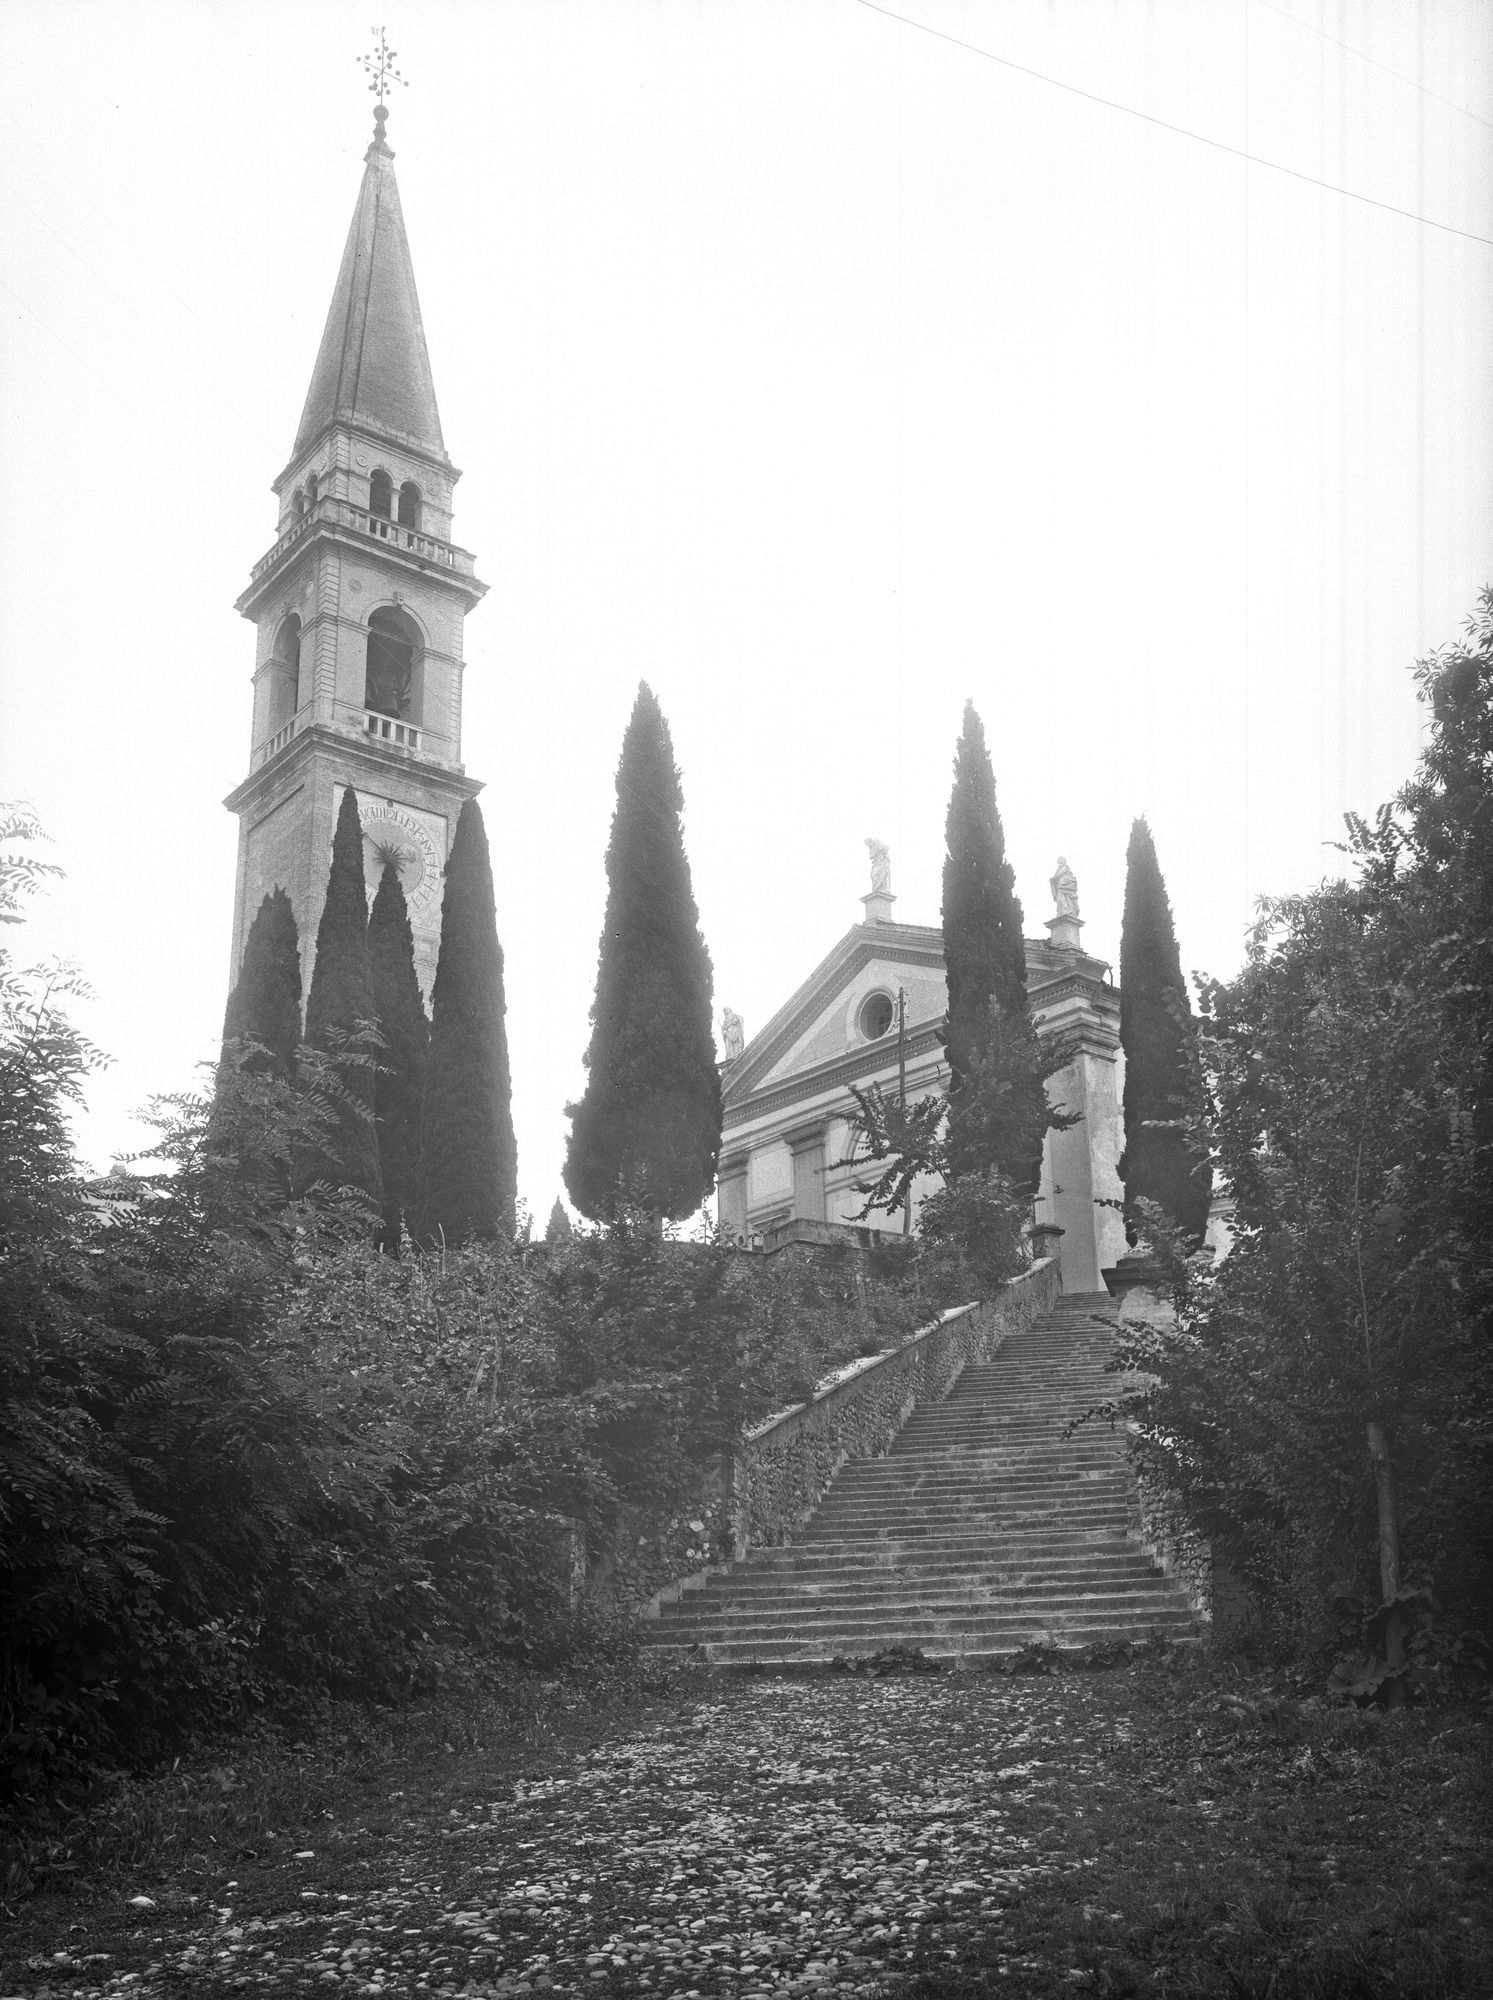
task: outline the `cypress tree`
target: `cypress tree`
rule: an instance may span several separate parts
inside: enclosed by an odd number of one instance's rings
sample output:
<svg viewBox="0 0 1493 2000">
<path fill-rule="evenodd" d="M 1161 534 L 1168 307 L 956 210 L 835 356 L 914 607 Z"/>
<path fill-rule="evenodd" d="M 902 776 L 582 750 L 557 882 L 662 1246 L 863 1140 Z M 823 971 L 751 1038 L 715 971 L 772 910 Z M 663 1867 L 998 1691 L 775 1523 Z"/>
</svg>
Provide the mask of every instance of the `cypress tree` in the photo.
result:
<svg viewBox="0 0 1493 2000">
<path fill-rule="evenodd" d="M 357 1037 L 374 1021 L 367 939 L 367 907 L 362 834 L 355 793 L 350 785 L 345 790 L 335 832 L 326 898 L 318 928 L 314 966 L 306 1008 L 306 1044 L 325 1053 L 327 1074 L 333 1091 L 328 1142 L 304 1162 L 298 1178 L 302 1187 L 319 1178 L 360 1190 L 376 1203 L 381 1201 L 378 1143 L 373 1116 L 373 1072 L 357 1048 Z"/>
<path fill-rule="evenodd" d="M 1124 1183 L 1128 1227 L 1134 1232 L 1139 1199 L 1155 1200 L 1193 1243 L 1202 1241 L 1211 1202 L 1211 1162 L 1188 1124 L 1205 1116 L 1207 1101 L 1170 905 L 1147 821 L 1134 821 L 1129 841 L 1120 957 L 1121 1041 L 1125 1059 L 1123 1110 L 1126 1144 L 1118 1167 Z"/>
<path fill-rule="evenodd" d="M 413 1233 L 422 1244 L 455 1246 L 474 1236 L 510 1241 L 516 1227 L 516 1157 L 505 1019 L 504 962 L 496 926 L 494 889 L 488 844 L 480 808 L 471 798 L 462 807 L 446 866 L 440 949 L 432 997 L 430 1037 L 420 1136 L 420 1157 Z"/>
<path fill-rule="evenodd" d="M 294 1074 L 301 1033 L 302 988 L 298 932 L 289 896 L 278 886 L 264 897 L 247 935 L 239 977 L 227 1001 L 223 1031 L 224 1044 L 249 1038 L 268 1050 L 267 1068 L 289 1079 Z"/>
<path fill-rule="evenodd" d="M 617 800 L 606 858 L 608 890 L 586 1062 L 588 1081 L 581 1101 L 566 1108 L 573 1124 L 563 1175 L 574 1205 L 592 1219 L 611 1219 L 622 1201 L 634 1201 L 661 1217 L 683 1218 L 700 1205 L 714 1185 L 722 1112 L 711 1020 L 712 967 L 700 929 L 682 831 L 683 796 L 668 725 L 650 688 L 642 683 L 625 733 L 617 773 Z"/>
<path fill-rule="evenodd" d="M 545 1244 L 554 1248 L 572 1240 L 574 1233 L 569 1217 L 558 1195 L 554 1202 L 544 1233 Z"/>
<path fill-rule="evenodd" d="M 966 702 L 947 814 L 942 913 L 948 1004 L 945 1045 L 950 1067 L 948 1159 L 950 1178 L 995 1165 L 1021 1194 L 1035 1194 L 1040 1172 L 1042 1137 L 1049 1123 L 1043 1080 L 1044 1063 L 1028 1011 L 1022 915 L 996 800 L 994 776 L 981 721 L 972 702 Z"/>
<path fill-rule="evenodd" d="M 397 1257 L 401 1241 L 401 1226 L 414 1207 L 419 1158 L 420 1125 L 430 1031 L 414 966 L 412 930 L 397 861 L 386 858 L 368 924 L 368 953 L 373 1012 L 384 1044 L 375 1081 L 374 1103 L 383 1189 L 383 1228 L 380 1246 Z"/>
</svg>

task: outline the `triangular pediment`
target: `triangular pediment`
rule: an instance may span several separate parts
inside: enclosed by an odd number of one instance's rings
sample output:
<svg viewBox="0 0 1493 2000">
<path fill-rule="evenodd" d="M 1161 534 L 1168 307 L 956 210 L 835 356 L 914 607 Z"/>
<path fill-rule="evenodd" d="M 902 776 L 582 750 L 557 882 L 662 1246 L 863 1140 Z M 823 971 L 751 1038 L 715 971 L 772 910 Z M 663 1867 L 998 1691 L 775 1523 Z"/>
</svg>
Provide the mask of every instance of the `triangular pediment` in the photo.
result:
<svg viewBox="0 0 1493 2000">
<path fill-rule="evenodd" d="M 854 926 L 746 1047 L 724 1077 L 724 1099 L 728 1109 L 791 1077 L 865 1052 L 869 1058 L 895 1043 L 895 1026 L 878 1038 L 867 1031 L 876 1025 L 875 1010 L 866 1006 L 879 993 L 894 1002 L 899 988 L 906 994 L 906 1021 L 909 1032 L 941 1020 L 947 1005 L 941 928 L 885 923 Z"/>
</svg>

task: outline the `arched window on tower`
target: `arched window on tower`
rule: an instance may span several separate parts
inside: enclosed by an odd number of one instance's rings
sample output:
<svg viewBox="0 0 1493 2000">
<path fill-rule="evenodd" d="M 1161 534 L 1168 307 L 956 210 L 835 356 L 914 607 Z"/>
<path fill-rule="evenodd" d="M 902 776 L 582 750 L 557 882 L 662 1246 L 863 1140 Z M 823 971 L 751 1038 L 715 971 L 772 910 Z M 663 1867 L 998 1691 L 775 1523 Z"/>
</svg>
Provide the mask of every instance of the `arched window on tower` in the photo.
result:
<svg viewBox="0 0 1493 2000">
<path fill-rule="evenodd" d="M 293 495 L 292 508 L 293 517 L 297 519 L 303 518 L 307 511 L 307 501 L 305 492 L 298 487 Z"/>
<path fill-rule="evenodd" d="M 365 707 L 371 712 L 417 723 L 416 672 L 421 650 L 419 630 L 407 614 L 393 607 L 381 607 L 370 615 L 365 688 Z"/>
<path fill-rule="evenodd" d="M 369 490 L 369 508 L 372 515 L 386 519 L 391 518 L 393 490 L 390 475 L 380 468 L 371 474 Z"/>
<path fill-rule="evenodd" d="M 312 472 L 307 474 L 306 485 L 306 503 L 308 511 L 314 507 L 318 492 L 318 482 L 316 473 Z"/>
<path fill-rule="evenodd" d="M 290 613 L 282 621 L 276 633 L 271 662 L 271 675 L 266 734 L 274 735 L 295 716 L 298 704 L 301 624 L 298 614 Z"/>
<path fill-rule="evenodd" d="M 398 501 L 398 521 L 400 525 L 418 531 L 420 524 L 420 514 L 421 496 L 419 488 L 412 482 L 406 482 L 400 487 Z"/>
</svg>

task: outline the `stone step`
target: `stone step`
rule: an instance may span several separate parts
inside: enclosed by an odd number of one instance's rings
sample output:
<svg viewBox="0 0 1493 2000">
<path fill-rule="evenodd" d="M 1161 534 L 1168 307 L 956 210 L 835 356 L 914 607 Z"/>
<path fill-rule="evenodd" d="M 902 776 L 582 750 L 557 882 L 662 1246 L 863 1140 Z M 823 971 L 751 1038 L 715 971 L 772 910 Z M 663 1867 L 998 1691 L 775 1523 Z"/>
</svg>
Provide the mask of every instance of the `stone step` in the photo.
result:
<svg viewBox="0 0 1493 2000">
<path fill-rule="evenodd" d="M 1043 1452 L 1014 1454 L 1007 1452 L 979 1455 L 965 1453 L 916 1461 L 898 1459 L 870 1462 L 850 1476 L 850 1467 L 844 1468 L 835 1482 L 836 1489 L 854 1493 L 884 1491 L 911 1494 L 926 1487 L 953 1483 L 984 1486 L 1007 1483 L 1024 1486 L 1042 1485 L 1057 1489 L 1069 1481 L 1084 1483 L 1097 1478 L 1128 1480 L 1132 1475 L 1124 1456 L 1114 1452 L 1081 1458 Z"/>
<path fill-rule="evenodd" d="M 969 1536 L 899 1542 L 890 1537 L 868 1543 L 848 1537 L 844 1544 L 795 1544 L 785 1549 L 755 1554 L 747 1564 L 721 1574 L 770 1577 L 785 1574 L 813 1577 L 834 1575 L 927 1574 L 989 1566 L 1055 1562 L 1081 1562 L 1136 1557 L 1154 1568 L 1148 1555 L 1134 1542 L 1110 1532 L 1080 1533 L 1060 1530 L 1037 1536 Z"/>
<path fill-rule="evenodd" d="M 972 1621 L 952 1624 L 941 1630 L 914 1628 L 894 1622 L 872 1632 L 824 1627 L 793 1633 L 737 1635 L 691 1634 L 682 1628 L 643 1638 L 650 1650 L 720 1664 L 734 1664 L 828 1660 L 842 1656 L 865 1656 L 897 1646 L 918 1648 L 931 1657 L 999 1658 L 1036 1644 L 1074 1648 L 1119 1640 L 1137 1643 L 1151 1636 L 1197 1637 L 1197 1623 L 1190 1612 L 1148 1608 L 1144 1616 L 1075 1613 L 1057 1618 L 1010 1619 L 999 1626 Z"/>
<path fill-rule="evenodd" d="M 973 1579 L 955 1574 L 947 1579 L 891 1584 L 877 1590 L 864 1585 L 814 1590 L 784 1585 L 776 1591 L 723 1589 L 689 1593 L 673 1604 L 660 1607 L 660 1619 L 671 1624 L 724 1617 L 754 1619 L 804 1615 L 817 1617 L 882 1616 L 905 1609 L 938 1614 L 951 1607 L 1003 1608 L 1019 1612 L 1038 1605 L 1151 1601 L 1159 1595 L 1155 1576 L 1140 1574 L 1109 1576 L 1101 1574 L 1059 1579 L 1016 1576 L 997 1580 Z"/>
<path fill-rule="evenodd" d="M 921 1418 L 913 1417 L 899 1436 L 906 1439 L 934 1436 L 958 1437 L 990 1434 L 1037 1437 L 1064 1435 L 1078 1412 L 1072 1404 L 1061 1404 L 1046 1412 L 1021 1413 L 1001 1412 L 954 1412 Z M 1097 1419 L 1072 1433 L 1074 1437 L 1124 1436 L 1122 1432 L 1109 1430 L 1108 1426 Z"/>
<path fill-rule="evenodd" d="M 1078 1459 L 1053 1455 L 1001 1454 L 973 1463 L 967 1456 L 947 1464 L 938 1461 L 925 1465 L 911 1465 L 898 1461 L 877 1461 L 845 1466 L 836 1482 L 836 1488 L 849 1494 L 894 1493 L 907 1496 L 948 1485 L 958 1485 L 966 1490 L 997 1485 L 1043 1485 L 1058 1489 L 1066 1483 L 1090 1483 L 1096 1479 L 1129 1479 L 1129 1470 L 1124 1460 L 1113 1453 Z"/>
<path fill-rule="evenodd" d="M 937 1494 L 943 1489 L 1060 1493 L 1091 1487 L 1097 1482 L 1133 1483 L 1133 1474 L 1126 1458 L 1116 1455 L 1077 1462 L 1012 1456 L 1003 1453 L 957 1452 L 878 1462 L 875 1469 L 848 1481 L 839 1476 L 831 1483 L 830 1495 L 899 1497 L 911 1504 L 922 1493 Z"/>
<path fill-rule="evenodd" d="M 699 1612 L 690 1618 L 649 1619 L 645 1637 L 676 1640 L 685 1634 L 697 1640 L 740 1640 L 794 1638 L 808 1634 L 843 1641 L 872 1639 L 886 1630 L 939 1637 L 948 1632 L 983 1632 L 988 1639 L 1035 1624 L 1058 1626 L 1079 1620 L 1157 1624 L 1187 1624 L 1194 1616 L 1184 1599 L 1161 1592 L 1094 1592 L 1082 1598 L 1042 1598 L 1026 1604 L 991 1602 L 982 1598 L 941 1606 L 873 1604 L 864 1608 L 809 1606 L 795 1612 L 758 1612 L 754 1609 Z"/>
<path fill-rule="evenodd" d="M 879 1603 L 887 1599 L 952 1593 L 956 1596 L 979 1596 L 1000 1590 L 1088 1590 L 1124 1584 L 1151 1584 L 1158 1573 L 1142 1558 L 1133 1566 L 1110 1568 L 1104 1564 L 1087 1564 L 1066 1570 L 1047 1570 L 1026 1564 L 990 1564 L 965 1570 L 922 1570 L 909 1575 L 895 1570 L 882 1576 L 798 1576 L 791 1569 L 773 1576 L 728 1576 L 711 1580 L 677 1598 L 678 1606 L 723 1602 L 763 1604 L 782 1602 L 817 1604 Z"/>
<path fill-rule="evenodd" d="M 1042 1550 L 1012 1549 L 1002 1541 L 998 1546 L 940 1554 L 923 1546 L 902 1552 L 890 1547 L 880 1561 L 866 1555 L 849 1566 L 818 1551 L 791 1547 L 717 1573 L 698 1589 L 729 1581 L 734 1587 L 777 1587 L 786 1576 L 802 1581 L 811 1588 L 816 1578 L 838 1583 L 859 1577 L 871 1584 L 902 1576 L 918 1577 L 955 1570 L 969 1575 L 1040 1574 L 1059 1578 L 1093 1571 L 1111 1575 L 1133 1566 L 1137 1574 L 1154 1574 L 1153 1558 L 1135 1542 L 1123 1538 L 1074 1543 L 1072 1547 Z"/>
<path fill-rule="evenodd" d="M 885 1629 L 938 1633 L 954 1628 L 995 1633 L 1033 1623 L 1053 1624 L 1075 1619 L 1157 1618 L 1165 1622 L 1185 1622 L 1193 1616 L 1183 1597 L 1166 1591 L 1095 1593 L 1069 1597 L 1054 1596 L 1027 1601 L 969 1598 L 934 1604 L 808 1607 L 785 1610 L 713 1606 L 690 1616 L 650 1622 L 650 1632 L 656 1627 L 674 1637 L 686 1631 L 697 1637 L 733 1638 L 778 1637 L 815 1631 L 841 1638 L 853 1636 L 871 1637 Z"/>
<path fill-rule="evenodd" d="M 988 1612 L 977 1606 L 951 1607 L 940 1616 L 922 1617 L 909 1610 L 888 1610 L 864 1619 L 825 1614 L 797 1621 L 754 1620 L 737 1615 L 716 1619 L 651 1625 L 644 1642 L 650 1645 L 729 1643 L 771 1647 L 806 1639 L 828 1643 L 834 1651 L 864 1654 L 895 1644 L 931 1646 L 954 1637 L 1020 1643 L 1034 1628 L 1051 1632 L 1097 1625 L 1131 1630 L 1190 1629 L 1196 1622 L 1187 1606 L 1160 1601 L 1119 1601 L 1087 1607 L 1053 1604 Z"/>
<path fill-rule="evenodd" d="M 914 1439 L 898 1442 L 879 1463 L 903 1465 L 909 1462 L 932 1461 L 947 1457 L 964 1466 L 972 1454 L 1011 1455 L 1033 1451 L 1060 1451 L 1078 1446 L 1080 1440 L 1066 1437 L 1062 1429 L 1055 1426 L 1045 1431 L 1017 1434 L 990 1429 L 965 1434 L 925 1433 Z M 1123 1439 L 1099 1441 L 1111 1444 L 1111 1456 L 1123 1460 Z"/>
<path fill-rule="evenodd" d="M 825 1534 L 863 1533 L 877 1536 L 905 1523 L 906 1532 L 924 1537 L 942 1525 L 965 1530 L 974 1523 L 983 1524 L 989 1533 L 1020 1525 L 1039 1529 L 1055 1521 L 1056 1509 L 1045 1499 L 1024 1500 L 1008 1497 L 981 1502 L 910 1505 L 904 1508 L 867 1509 L 832 1506 L 822 1509 L 801 1529 L 796 1539 L 800 1545 Z M 1089 1501 L 1070 1496 L 1062 1505 L 1061 1520 L 1069 1528 L 1113 1521 L 1122 1533 L 1130 1518 L 1131 1502 L 1128 1492 Z"/>
<path fill-rule="evenodd" d="M 923 1535 L 943 1524 L 955 1530 L 982 1527 L 997 1533 L 1019 1525 L 1043 1526 L 1052 1520 L 1057 1511 L 1047 1496 L 1026 1499 L 1009 1495 L 989 1495 L 897 1506 L 862 1506 L 833 1501 L 822 1507 L 797 1537 L 800 1544 L 827 1535 L 877 1533 L 895 1530 L 900 1522 Z M 1062 1507 L 1062 1517 L 1070 1526 L 1110 1520 L 1123 1533 L 1131 1518 L 1131 1500 L 1127 1489 Z"/>
<path fill-rule="evenodd" d="M 1120 1542 L 1129 1536 L 1132 1521 L 1117 1514 L 1102 1514 L 1090 1520 L 1054 1522 L 1018 1520 L 1011 1522 L 932 1522 L 926 1527 L 916 1523 L 904 1533 L 894 1528 L 867 1528 L 864 1533 L 841 1530 L 815 1537 L 806 1527 L 792 1545 L 796 1554 L 830 1554 L 863 1548 L 869 1557 L 887 1552 L 965 1552 L 988 1562 L 1045 1548 L 1084 1548 L 1099 1542 Z"/>
</svg>

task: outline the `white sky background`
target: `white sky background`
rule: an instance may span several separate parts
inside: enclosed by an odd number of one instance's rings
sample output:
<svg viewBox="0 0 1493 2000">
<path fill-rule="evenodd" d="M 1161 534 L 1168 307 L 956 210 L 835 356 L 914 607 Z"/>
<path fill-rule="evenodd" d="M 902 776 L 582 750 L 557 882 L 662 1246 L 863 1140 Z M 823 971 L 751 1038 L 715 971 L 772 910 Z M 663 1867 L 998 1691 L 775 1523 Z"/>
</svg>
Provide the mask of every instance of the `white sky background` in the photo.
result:
<svg viewBox="0 0 1493 2000">
<path fill-rule="evenodd" d="M 1116 958 L 1129 821 L 1149 814 L 1188 967 L 1232 972 L 1253 897 L 1319 880 L 1346 807 L 1370 810 L 1409 774 L 1419 742 L 1409 663 L 1456 632 L 1493 570 L 1493 247 L 1493 200 L 1493 14 L 1478 0 L 910 0 L 899 11 L 1007 60 L 1001 64 L 851 0 L 504 0 L 504 5 L 423 3 L 386 18 L 410 90 L 393 92 L 390 128 L 448 448 L 462 467 L 455 532 L 493 588 L 467 624 L 465 765 L 484 781 L 506 971 L 522 1189 L 541 1224 L 560 1182 L 565 1101 L 581 1087 L 618 747 L 640 675 L 660 694 L 684 778 L 689 852 L 717 989 L 755 1031 L 862 911 L 868 833 L 891 843 L 898 917 L 936 924 L 950 763 L 966 694 L 983 714 L 1028 933 L 1040 935 L 1058 852 L 1076 869 L 1090 948 Z M 368 6 L 0 0 L 0 464 L 0 794 L 32 800 L 69 875 L 37 911 L 28 943 L 77 957 L 99 993 L 82 1024 L 115 1055 L 81 1129 L 96 1164 L 140 1140 L 129 1112 L 213 1053 L 226 994 L 236 823 L 219 802 L 248 769 L 252 633 L 231 608 L 276 525 L 268 484 L 288 456 L 356 195 L 372 105 L 354 58 L 368 43 Z M 1451 226 L 1428 227 L 1221 151 L 1221 145 Z M 1221 143 L 1186 138 L 1076 94 L 1089 91 Z"/>
</svg>

